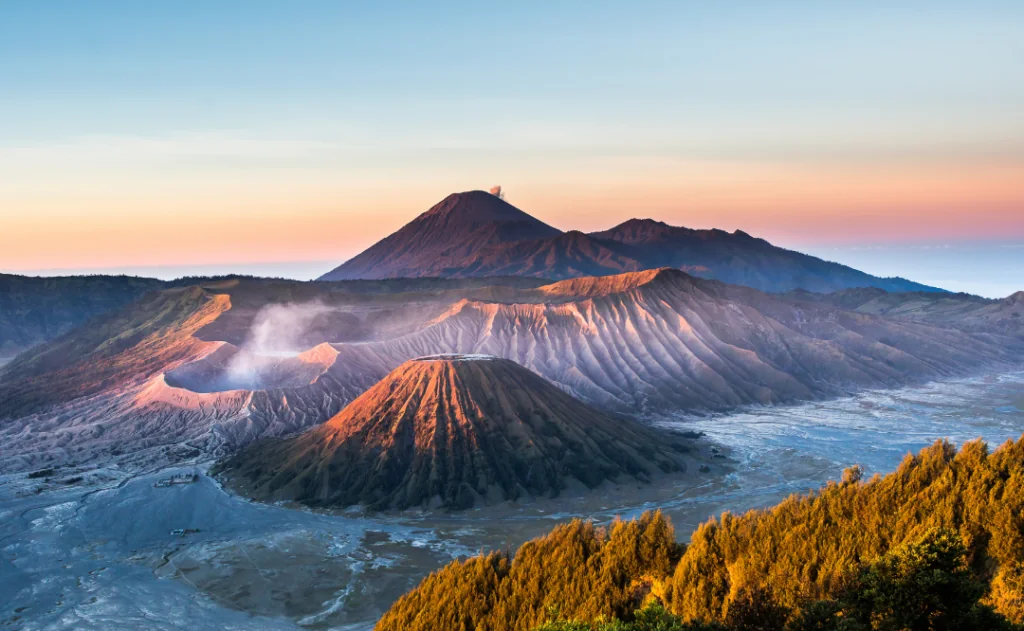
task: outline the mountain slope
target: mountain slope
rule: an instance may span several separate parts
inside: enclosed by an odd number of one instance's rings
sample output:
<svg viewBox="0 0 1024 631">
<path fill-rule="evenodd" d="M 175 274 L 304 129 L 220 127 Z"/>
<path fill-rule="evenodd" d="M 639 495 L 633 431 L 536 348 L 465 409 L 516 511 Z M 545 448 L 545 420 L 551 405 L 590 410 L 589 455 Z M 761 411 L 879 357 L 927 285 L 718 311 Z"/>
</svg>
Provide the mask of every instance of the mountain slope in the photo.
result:
<svg viewBox="0 0 1024 631">
<path fill-rule="evenodd" d="M 916 291 L 938 291 L 933 288 L 899 278 L 879 278 L 846 266 L 775 246 L 763 239 L 753 237 L 739 230 L 731 233 L 720 230 L 696 230 L 674 226 L 648 219 L 632 219 L 608 230 L 591 234 L 595 239 L 624 245 L 634 249 L 644 268 L 671 267 L 685 270 L 696 276 L 754 288 L 769 292 L 781 292 L 802 289 L 813 292 L 828 292 L 857 287 L 877 287 L 893 292 Z"/>
<path fill-rule="evenodd" d="M 164 282 L 154 279 L 124 276 L 38 277 L 0 274 L 0 363 L 31 347 L 55 338 L 99 315 L 115 310 L 140 298 L 147 292 L 161 288 Z"/>
<path fill-rule="evenodd" d="M 587 234 L 576 231 L 562 233 L 486 192 L 473 191 L 452 195 L 399 230 L 324 276 L 319 280 L 375 279 L 401 277 L 451 277 L 523 276 L 557 280 L 578 277 L 608 275 L 668 267 L 684 270 L 694 275 L 771 292 L 784 292 L 799 289 L 825 293 L 855 287 L 877 287 L 892 291 L 942 291 L 899 278 L 879 278 L 839 264 L 775 246 L 740 231 L 729 233 L 719 230 L 690 230 L 647 219 L 634 219 L 605 231 Z"/>
<path fill-rule="evenodd" d="M 176 363 L 200 357 L 206 344 L 194 338 L 193 334 L 231 306 L 226 295 L 211 296 L 198 287 L 154 291 L 141 300 L 112 313 L 101 316 L 89 324 L 22 354 L 0 370 L 0 418 L 22 415 L 56 404 L 141 382 Z"/>
<path fill-rule="evenodd" d="M 624 253 L 615 243 L 603 242 L 578 231 L 571 231 L 547 239 L 519 242 L 488 247 L 478 251 L 465 267 L 451 272 L 453 277 L 482 276 L 514 276 L 552 279 L 591 276 L 601 276 L 645 269 L 644 265 L 629 253 Z"/>
<path fill-rule="evenodd" d="M 481 190 L 452 194 L 399 230 L 337 268 L 322 276 L 320 280 L 380 279 L 402 277 L 452 276 L 451 271 L 464 268 L 479 249 L 500 244 L 534 240 L 557 236 L 560 232 L 491 194 Z"/>
<path fill-rule="evenodd" d="M 1002 335 L 1024 339 L 1024 290 L 1002 299 L 988 299 L 964 293 L 935 293 L 927 292 L 891 293 L 875 288 L 861 288 L 826 294 L 810 294 L 806 292 L 794 292 L 787 297 L 795 300 L 822 303 L 858 312 L 885 316 L 889 318 L 916 321 L 945 326 L 952 326 L 981 335 Z"/>
<path fill-rule="evenodd" d="M 295 500 L 310 504 L 344 506 L 361 502 L 375 508 L 403 508 L 430 503 L 451 508 L 467 508 L 479 499 L 514 499 L 524 496 L 556 495 L 571 477 L 591 487 L 624 474 L 646 480 L 655 472 L 681 470 L 682 438 L 669 434 L 663 435 L 630 420 L 613 418 L 570 397 L 537 375 L 508 360 L 490 357 L 446 355 L 408 360 L 325 424 L 294 438 L 255 443 L 222 465 L 233 485 L 260 499 Z"/>
<path fill-rule="evenodd" d="M 692 277 L 678 270 L 662 269 L 599 277 L 576 278 L 543 285 L 534 281 L 492 286 L 477 281 L 426 279 L 305 283 L 240 279 L 160 292 L 24 354 L 0 374 L 0 470 L 48 466 L 69 459 L 107 458 L 116 450 L 148 463 L 148 452 L 187 443 L 212 454 L 236 450 L 257 439 L 295 433 L 324 422 L 410 358 L 441 353 L 484 353 L 514 361 L 543 376 L 562 390 L 606 410 L 661 417 L 845 395 L 864 388 L 895 387 L 986 370 L 1018 369 L 1024 356 L 1024 336 L 1019 329 L 1020 296 L 1000 301 L 971 301 L 967 312 L 954 305 L 919 319 L 897 309 L 897 315 L 862 313 L 814 294 L 779 295 Z M 277 342 L 269 347 L 252 345 L 254 331 Z M 311 308 L 316 317 L 293 317 Z M 852 305 L 873 303 L 849 299 Z"/>
<path fill-rule="evenodd" d="M 747 404 L 772 404 L 845 394 L 860 388 L 900 386 L 926 379 L 962 374 L 986 366 L 1017 366 L 1024 344 L 1018 339 L 988 339 L 951 328 L 849 312 L 825 305 L 794 303 L 760 291 L 693 278 L 678 270 L 665 269 L 591 279 L 566 280 L 520 295 L 515 302 L 460 301 L 420 331 L 370 344 L 340 345 L 337 366 L 357 365 L 380 375 L 410 357 L 442 352 L 481 353 L 505 357 L 532 369 L 577 396 L 614 409 L 644 413 L 728 409 Z"/>
</svg>

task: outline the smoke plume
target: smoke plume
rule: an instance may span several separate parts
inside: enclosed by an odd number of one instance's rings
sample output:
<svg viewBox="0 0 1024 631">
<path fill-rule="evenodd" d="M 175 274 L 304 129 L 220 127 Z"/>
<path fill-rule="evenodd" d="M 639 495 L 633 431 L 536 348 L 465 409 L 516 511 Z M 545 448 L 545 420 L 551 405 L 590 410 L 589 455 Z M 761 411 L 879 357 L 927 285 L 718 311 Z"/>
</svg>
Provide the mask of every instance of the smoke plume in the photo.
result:
<svg viewBox="0 0 1024 631">
<path fill-rule="evenodd" d="M 257 381 L 262 370 L 269 368 L 275 364 L 277 359 L 299 354 L 304 349 L 306 336 L 318 318 L 333 310 L 319 301 L 303 303 L 274 304 L 263 307 L 254 318 L 245 342 L 240 351 L 232 357 L 226 368 L 226 376 L 232 383 L 245 384 Z"/>
<path fill-rule="evenodd" d="M 318 300 L 305 303 L 274 304 L 263 307 L 254 318 L 244 348 L 256 354 L 296 352 L 303 350 L 304 338 L 317 318 L 333 310 Z"/>
</svg>

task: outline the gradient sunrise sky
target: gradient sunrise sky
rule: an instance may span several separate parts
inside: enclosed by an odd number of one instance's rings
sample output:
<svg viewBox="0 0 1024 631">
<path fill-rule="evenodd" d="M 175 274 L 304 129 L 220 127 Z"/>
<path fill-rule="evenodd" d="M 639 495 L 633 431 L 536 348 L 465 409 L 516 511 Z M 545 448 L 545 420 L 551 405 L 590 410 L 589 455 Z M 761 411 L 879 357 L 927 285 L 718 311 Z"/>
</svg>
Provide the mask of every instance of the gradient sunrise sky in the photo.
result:
<svg viewBox="0 0 1024 631">
<path fill-rule="evenodd" d="M 462 3 L 0 1 L 0 271 L 47 273 L 112 270 L 161 275 L 234 270 L 309 278 L 327 270 L 403 224 L 451 192 L 503 184 L 511 202 L 556 227 L 598 231 L 635 216 L 695 227 L 737 229 L 868 270 L 996 296 L 1024 287 L 1024 2 L 903 2 L 898 9 L 871 2 L 568 2 Z"/>
</svg>

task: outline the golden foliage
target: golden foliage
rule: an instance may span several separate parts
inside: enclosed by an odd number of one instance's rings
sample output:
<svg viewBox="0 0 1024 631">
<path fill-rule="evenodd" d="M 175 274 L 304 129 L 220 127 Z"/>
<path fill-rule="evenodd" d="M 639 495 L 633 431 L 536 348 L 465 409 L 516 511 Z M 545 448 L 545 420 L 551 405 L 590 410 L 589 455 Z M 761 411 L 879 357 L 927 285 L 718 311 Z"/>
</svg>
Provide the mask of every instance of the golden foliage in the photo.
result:
<svg viewBox="0 0 1024 631">
<path fill-rule="evenodd" d="M 982 441 L 969 442 L 957 453 L 953 445 L 943 440 L 904 460 L 894 473 L 868 481 L 830 484 L 815 494 L 789 498 L 777 506 L 736 517 L 727 513 L 699 527 L 674 574 L 669 595 L 669 608 L 684 619 L 721 619 L 741 588 L 767 589 L 786 607 L 799 608 L 801 603 L 832 597 L 842 589 L 852 569 L 935 529 L 950 529 L 958 534 L 967 548 L 969 566 L 987 582 L 1003 567 L 997 586 L 1000 611 L 1014 620 L 1021 620 L 1020 608 L 1014 605 L 1021 593 L 1011 575 L 1018 562 L 1023 559 L 1024 441 L 1007 443 L 991 455 Z"/>
<path fill-rule="evenodd" d="M 418 588 L 400 598 L 377 624 L 378 630 L 427 631 L 442 629 L 470 631 L 528 630 L 552 617 L 592 620 L 623 616 L 640 605 L 634 580 L 646 575 L 652 581 L 667 580 L 681 551 L 670 523 L 659 511 L 629 522 L 617 520 L 607 528 L 596 528 L 592 523 L 578 520 L 557 527 L 548 535 L 523 544 L 511 562 L 504 556 L 493 554 L 450 565 L 426 578 Z"/>
<path fill-rule="evenodd" d="M 677 622 L 665 622 L 671 629 L 690 621 L 712 624 L 723 623 L 729 628 L 756 628 L 750 622 L 789 618 L 788 629 L 825 628 L 820 622 L 844 615 L 844 610 L 869 617 L 881 615 L 874 609 L 905 598 L 920 602 L 946 603 L 922 577 L 933 571 L 927 553 L 950 567 L 940 569 L 952 585 L 968 595 L 963 615 L 989 615 L 973 604 L 979 596 L 1012 622 L 1024 621 L 1024 438 L 991 452 L 982 441 L 969 442 L 959 451 L 942 440 L 914 455 L 908 455 L 894 473 L 862 482 L 859 470 L 850 470 L 842 483 L 831 483 L 816 493 L 789 498 L 776 506 L 738 516 L 727 513 L 700 526 L 685 549 L 676 543 L 671 523 L 660 513 L 649 513 L 632 522 L 617 521 L 605 530 L 578 519 L 522 546 L 513 559 L 493 554 L 446 566 L 398 601 L 377 625 L 377 630 L 463 629 L 469 631 L 527 630 L 553 619 L 566 628 L 586 628 L 594 621 L 629 620 L 640 606 L 661 600 Z M 882 594 L 872 585 L 909 593 Z"/>
</svg>

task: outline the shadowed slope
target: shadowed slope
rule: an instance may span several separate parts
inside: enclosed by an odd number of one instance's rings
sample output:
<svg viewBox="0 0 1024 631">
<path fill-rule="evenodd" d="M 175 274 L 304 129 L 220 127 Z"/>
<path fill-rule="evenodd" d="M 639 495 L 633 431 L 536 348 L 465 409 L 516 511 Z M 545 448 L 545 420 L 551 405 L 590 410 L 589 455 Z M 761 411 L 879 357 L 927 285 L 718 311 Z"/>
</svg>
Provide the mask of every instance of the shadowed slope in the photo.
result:
<svg viewBox="0 0 1024 631">
<path fill-rule="evenodd" d="M 606 231 L 587 234 L 577 231 L 562 232 L 539 221 L 493 195 L 479 190 L 451 195 L 396 232 L 324 276 L 319 280 L 374 279 L 405 277 L 467 277 L 512 276 L 558 279 L 609 275 L 668 267 L 684 270 L 696 276 L 739 284 L 770 292 L 784 292 L 801 288 L 818 293 L 857 287 L 879 287 L 891 291 L 942 291 L 900 278 L 878 278 L 846 266 L 775 246 L 741 231 L 693 230 L 647 219 L 633 219 Z"/>
<path fill-rule="evenodd" d="M 630 420 L 613 418 L 572 398 L 535 374 L 510 361 L 491 357 L 441 356 L 412 360 L 403 364 L 325 424 L 294 438 L 255 443 L 222 465 L 232 483 L 257 498 L 340 506 L 361 503 L 377 508 L 403 508 L 429 503 L 464 509 L 482 497 L 489 500 L 558 494 L 570 477 L 591 487 L 624 474 L 646 481 L 655 472 L 682 469 L 681 452 L 686 450 L 679 436 L 663 435 Z"/>
<path fill-rule="evenodd" d="M 793 292 L 787 296 L 795 300 L 823 303 L 862 313 L 881 315 L 889 318 L 925 322 L 938 325 L 951 326 L 983 335 L 1006 335 L 1024 339 L 1024 291 L 999 299 L 988 299 L 964 293 L 931 293 L 927 292 L 891 293 L 875 288 L 861 288 L 826 294 L 811 294 L 807 292 Z"/>
<path fill-rule="evenodd" d="M 601 241 L 578 231 L 571 231 L 549 238 L 487 247 L 475 252 L 461 269 L 451 269 L 448 274 L 455 277 L 478 276 L 517 276 L 556 279 L 615 274 L 646 269 L 645 264 L 633 256 L 631 252 L 624 252 L 614 243 Z"/>
<path fill-rule="evenodd" d="M 768 292 L 784 292 L 800 288 L 814 292 L 828 292 L 857 287 L 877 287 L 896 292 L 913 291 L 942 291 L 900 278 L 879 278 L 847 266 L 776 246 L 739 230 L 730 233 L 722 230 L 697 230 L 673 226 L 650 219 L 633 219 L 605 231 L 589 235 L 604 242 L 630 247 L 642 264 L 642 269 L 671 267 L 684 270 L 696 276 L 754 288 Z"/>
<path fill-rule="evenodd" d="M 374 279 L 406 277 L 450 276 L 449 270 L 465 267 L 469 258 L 480 249 L 497 244 L 546 238 L 561 234 L 558 230 L 534 218 L 495 196 L 482 190 L 452 194 L 399 230 L 337 268 L 322 276 L 320 280 Z"/>
<path fill-rule="evenodd" d="M 117 309 L 140 298 L 146 293 L 163 287 L 165 283 L 155 279 L 122 276 L 34 277 L 0 274 L 0 360 L 11 357 L 31 347 L 58 337 L 92 318 Z"/>
</svg>

